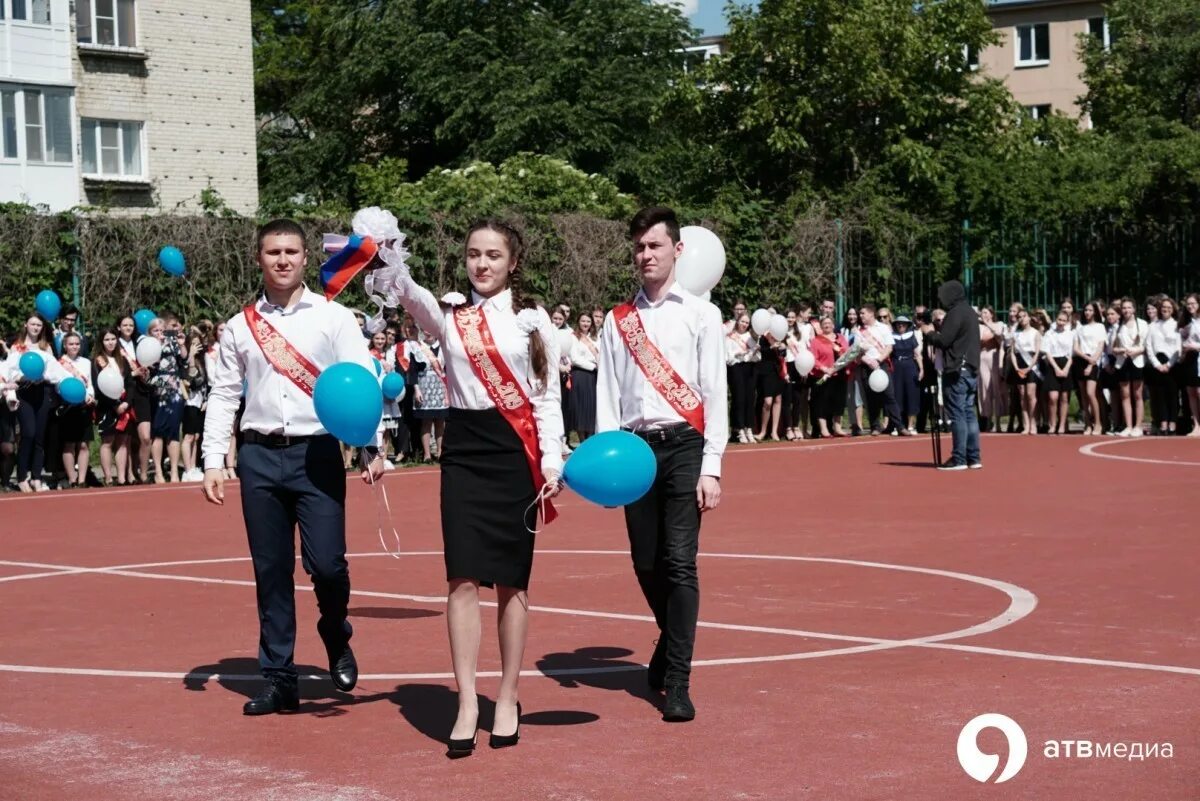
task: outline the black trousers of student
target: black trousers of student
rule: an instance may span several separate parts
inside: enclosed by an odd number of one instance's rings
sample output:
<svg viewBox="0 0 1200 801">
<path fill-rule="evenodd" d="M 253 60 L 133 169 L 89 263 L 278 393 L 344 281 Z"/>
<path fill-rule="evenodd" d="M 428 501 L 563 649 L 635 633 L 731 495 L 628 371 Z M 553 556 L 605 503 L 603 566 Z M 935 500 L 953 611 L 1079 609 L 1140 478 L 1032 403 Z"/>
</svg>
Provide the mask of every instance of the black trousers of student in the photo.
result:
<svg viewBox="0 0 1200 801">
<path fill-rule="evenodd" d="M 697 556 L 701 519 L 696 495 L 703 455 L 703 437 L 686 423 L 669 429 L 644 434 L 656 456 L 657 474 L 654 485 L 643 498 L 624 508 L 635 574 L 666 644 L 666 685 L 687 685 L 689 681 L 699 607 Z"/>
<path fill-rule="evenodd" d="M 1155 367 L 1149 366 L 1146 375 L 1150 398 L 1151 411 L 1153 424 L 1159 426 L 1169 423 L 1175 424 L 1179 413 L 1179 394 L 1176 382 L 1177 372 L 1172 368 L 1165 372 L 1159 372 Z M 1165 363 L 1167 359 L 1166 354 L 1157 354 L 1159 359 Z"/>
<path fill-rule="evenodd" d="M 743 429 L 756 429 L 755 412 L 755 365 L 751 363 L 740 363 L 728 367 L 728 381 L 731 393 L 730 413 L 731 417 L 731 427 L 735 433 Z"/>
<path fill-rule="evenodd" d="M 18 388 L 17 395 L 20 401 L 16 414 L 20 430 L 20 436 L 18 444 L 18 466 L 17 481 L 41 480 L 45 462 L 46 448 L 46 438 L 54 397 L 52 389 L 43 382 L 27 384 Z"/>
<path fill-rule="evenodd" d="M 812 382 L 810 405 L 812 419 L 815 426 L 817 420 L 823 419 L 831 430 L 833 426 L 839 425 L 845 408 L 845 401 L 847 390 L 847 384 L 845 378 L 840 374 L 835 374 L 823 383 Z"/>
<path fill-rule="evenodd" d="M 249 432 L 239 455 L 242 506 L 255 575 L 260 628 L 259 659 L 263 676 L 275 682 L 295 687 L 298 678 L 294 660 L 296 628 L 294 575 L 295 565 L 295 529 L 299 527 L 303 568 L 312 581 L 320 613 L 318 632 L 329 650 L 340 650 L 353 634 L 347 616 L 350 587 L 345 540 L 345 510 L 346 476 L 338 443 L 331 435 L 315 437 L 282 447 L 257 443 Z"/>
<path fill-rule="evenodd" d="M 898 430 L 905 428 L 907 424 L 901 421 L 899 407 L 895 396 L 894 377 L 889 369 L 889 384 L 883 392 L 876 392 L 870 389 L 868 380 L 873 369 L 863 363 L 857 367 L 866 392 L 866 402 L 870 427 L 875 429 L 881 410 L 886 417 L 887 423 L 886 428 Z"/>
</svg>

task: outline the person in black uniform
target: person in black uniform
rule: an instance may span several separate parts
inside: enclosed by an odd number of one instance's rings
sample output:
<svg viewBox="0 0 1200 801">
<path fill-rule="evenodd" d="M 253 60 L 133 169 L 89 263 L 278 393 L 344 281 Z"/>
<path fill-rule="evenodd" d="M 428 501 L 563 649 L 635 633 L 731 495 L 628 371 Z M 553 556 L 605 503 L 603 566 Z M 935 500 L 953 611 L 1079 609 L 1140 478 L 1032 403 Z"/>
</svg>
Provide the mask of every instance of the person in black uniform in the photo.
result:
<svg viewBox="0 0 1200 801">
<path fill-rule="evenodd" d="M 349 643 L 353 631 L 346 616 L 350 589 L 345 540 L 345 474 L 338 440 L 326 432 L 317 417 L 311 395 L 319 370 L 340 362 L 355 362 L 374 372 L 366 341 L 350 310 L 307 289 L 303 283 L 307 254 L 304 230 L 291 220 L 275 220 L 264 225 L 258 232 L 258 262 L 263 274 L 264 295 L 229 320 L 218 347 L 204 427 L 204 494 L 211 503 L 224 504 L 224 463 L 245 380 L 245 408 L 241 418 L 243 445 L 238 452 L 242 507 L 255 574 L 260 628 L 259 661 L 268 685 L 243 707 L 247 716 L 297 710 L 298 682 L 294 658 L 296 631 L 294 586 L 295 530 L 299 524 L 303 568 L 311 576 L 320 612 L 318 630 L 326 650 L 334 687 L 345 692 L 355 687 L 359 669 Z M 380 429 L 374 448 L 365 449 L 363 481 L 379 480 L 384 471 Z"/>
</svg>

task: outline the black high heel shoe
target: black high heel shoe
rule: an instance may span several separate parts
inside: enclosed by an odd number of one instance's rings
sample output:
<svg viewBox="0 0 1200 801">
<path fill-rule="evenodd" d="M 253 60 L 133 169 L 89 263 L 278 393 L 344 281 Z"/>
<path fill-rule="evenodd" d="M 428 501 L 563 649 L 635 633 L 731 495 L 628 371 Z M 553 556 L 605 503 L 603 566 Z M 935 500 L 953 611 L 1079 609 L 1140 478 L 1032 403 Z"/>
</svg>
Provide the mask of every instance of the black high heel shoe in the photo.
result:
<svg viewBox="0 0 1200 801">
<path fill-rule="evenodd" d="M 452 759 L 464 758 L 470 756 L 473 752 L 476 746 L 478 733 L 477 732 L 470 738 L 459 739 L 449 738 L 447 742 L 448 748 L 446 756 Z"/>
<path fill-rule="evenodd" d="M 517 745 L 519 741 L 520 723 L 520 719 L 522 712 L 520 703 L 518 701 L 517 706 L 517 726 L 513 734 L 509 735 L 497 735 L 493 733 L 489 737 L 489 746 L 494 749 L 508 747 Z"/>
</svg>

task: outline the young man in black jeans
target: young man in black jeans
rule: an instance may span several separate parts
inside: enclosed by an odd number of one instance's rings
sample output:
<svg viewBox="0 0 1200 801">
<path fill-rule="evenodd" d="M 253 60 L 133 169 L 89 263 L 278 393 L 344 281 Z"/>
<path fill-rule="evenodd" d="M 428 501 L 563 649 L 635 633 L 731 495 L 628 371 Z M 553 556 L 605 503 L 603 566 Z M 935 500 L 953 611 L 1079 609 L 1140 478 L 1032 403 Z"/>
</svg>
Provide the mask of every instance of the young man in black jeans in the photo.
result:
<svg viewBox="0 0 1200 801">
<path fill-rule="evenodd" d="M 938 287 L 938 300 L 946 313 L 939 330 L 930 325 L 923 326 L 925 341 L 943 352 L 943 391 L 945 408 L 951 425 L 953 447 L 951 459 L 938 467 L 942 470 L 955 471 L 982 468 L 979 423 L 975 410 L 981 345 L 979 318 L 967 299 L 964 286 L 959 281 L 949 281 Z"/>
<path fill-rule="evenodd" d="M 650 207 L 639 212 L 630 224 L 634 261 L 643 285 L 632 302 L 617 306 L 607 317 L 602 330 L 598 368 L 597 431 L 624 429 L 643 437 L 653 449 L 657 463 L 656 482 L 643 498 L 625 508 L 634 571 L 661 633 L 649 665 L 647 679 L 652 690 L 666 692 L 662 719 L 675 722 L 690 721 L 696 716 L 688 689 L 699 606 L 697 559 L 701 513 L 717 508 L 721 495 L 720 480 L 721 460 L 728 437 L 727 389 L 723 325 L 719 309 L 683 290 L 675 279 L 675 261 L 683 252 L 678 221 L 672 209 Z"/>
</svg>

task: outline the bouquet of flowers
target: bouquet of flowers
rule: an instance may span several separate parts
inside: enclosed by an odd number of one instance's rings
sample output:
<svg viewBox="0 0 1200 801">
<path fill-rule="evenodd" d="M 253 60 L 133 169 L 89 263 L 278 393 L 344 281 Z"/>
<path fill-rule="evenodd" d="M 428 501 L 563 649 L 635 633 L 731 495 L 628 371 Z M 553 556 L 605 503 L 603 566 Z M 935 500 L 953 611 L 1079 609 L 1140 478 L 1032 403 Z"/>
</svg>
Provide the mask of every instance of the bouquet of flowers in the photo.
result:
<svg viewBox="0 0 1200 801">
<path fill-rule="evenodd" d="M 833 375 L 860 357 L 865 350 L 857 340 L 848 350 L 836 359 L 832 368 L 831 372 L 821 377 L 816 383 L 820 385 L 824 383 Z"/>
</svg>

